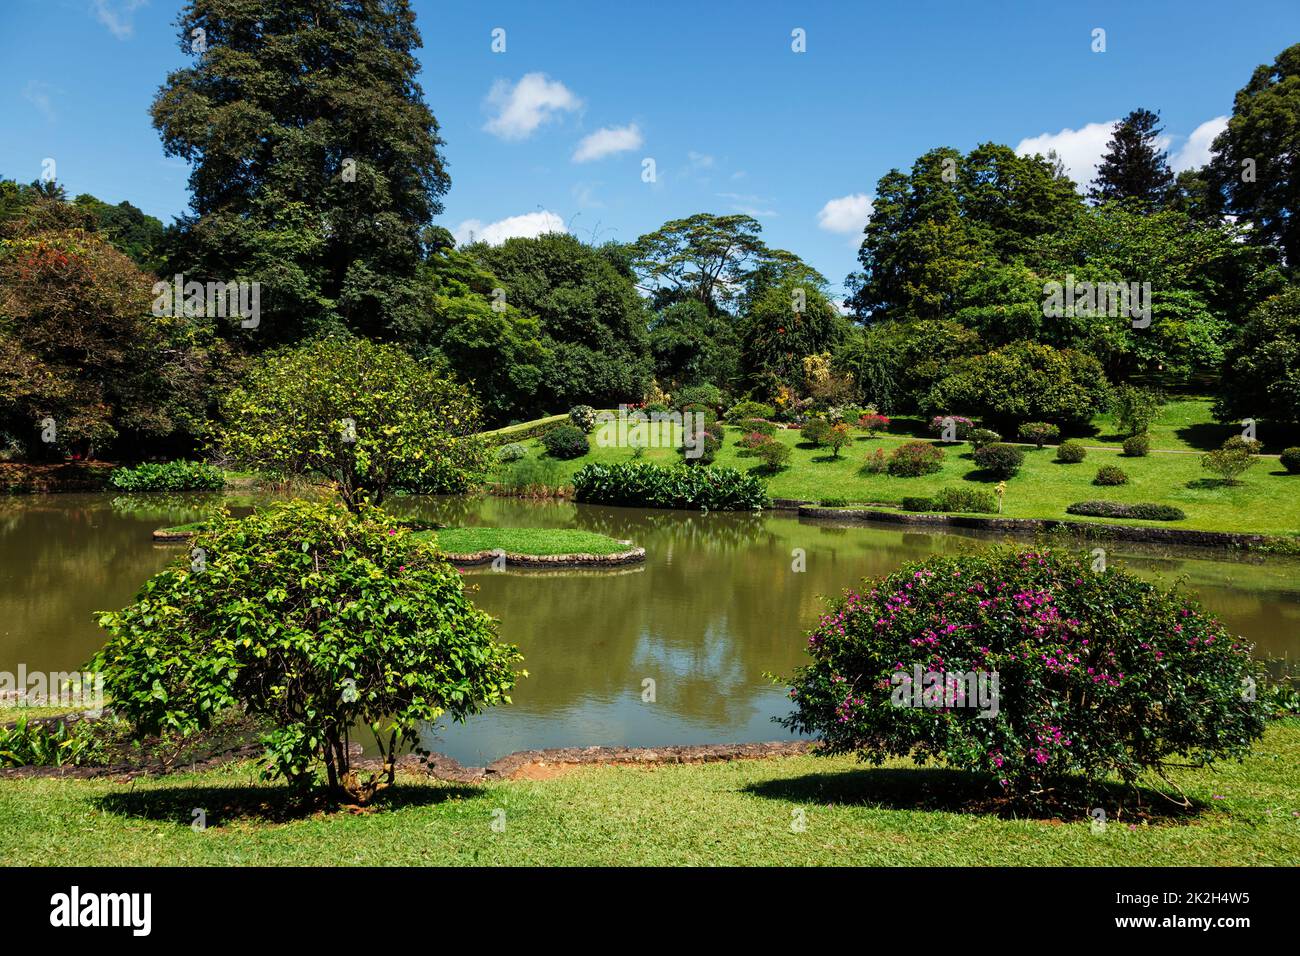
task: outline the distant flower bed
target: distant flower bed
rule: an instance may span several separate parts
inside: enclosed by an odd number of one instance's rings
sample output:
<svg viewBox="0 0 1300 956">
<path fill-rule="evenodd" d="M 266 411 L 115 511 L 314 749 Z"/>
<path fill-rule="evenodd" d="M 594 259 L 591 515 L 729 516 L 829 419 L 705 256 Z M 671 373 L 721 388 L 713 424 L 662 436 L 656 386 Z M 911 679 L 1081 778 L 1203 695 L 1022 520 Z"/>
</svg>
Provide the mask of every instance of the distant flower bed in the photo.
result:
<svg viewBox="0 0 1300 956">
<path fill-rule="evenodd" d="M 757 510 L 770 504 L 763 482 L 734 468 L 701 466 L 690 467 L 682 466 L 666 467 L 647 462 L 632 461 L 612 465 L 586 464 L 573 475 L 574 500 L 591 503 L 664 508 L 723 510 Z"/>
<path fill-rule="evenodd" d="M 206 463 L 179 460 L 162 463 L 144 463 L 137 466 L 114 469 L 108 482 L 115 489 L 125 491 L 166 491 L 221 490 L 225 484 L 223 471 Z"/>
<path fill-rule="evenodd" d="M 1177 521 L 1186 519 L 1186 513 L 1176 506 L 1154 503 L 1138 503 L 1128 504 L 1103 500 L 1091 500 L 1070 504 L 1066 510 L 1068 514 L 1087 516 L 1169 521 Z"/>
</svg>

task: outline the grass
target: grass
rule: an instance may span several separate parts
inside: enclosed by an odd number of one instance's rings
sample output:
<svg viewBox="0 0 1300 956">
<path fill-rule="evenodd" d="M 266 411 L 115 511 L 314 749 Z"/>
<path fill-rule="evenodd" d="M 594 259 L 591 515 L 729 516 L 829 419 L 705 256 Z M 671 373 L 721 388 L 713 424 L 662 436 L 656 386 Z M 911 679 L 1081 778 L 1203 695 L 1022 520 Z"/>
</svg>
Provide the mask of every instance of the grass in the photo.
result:
<svg viewBox="0 0 1300 956">
<path fill-rule="evenodd" d="M 215 771 L 134 780 L 18 779 L 0 781 L 0 859 L 10 866 L 67 864 L 117 866 L 200 865 L 1076 865 L 1294 865 L 1300 862 L 1300 722 L 1274 723 L 1247 761 L 1171 775 L 1200 808 L 1190 818 L 1160 817 L 1144 825 L 1108 807 L 1109 825 L 1095 834 L 1083 812 L 1058 819 L 1009 818 L 964 805 L 983 786 L 968 775 L 895 761 L 870 769 L 849 758 L 798 757 L 692 765 L 581 768 L 546 780 L 519 780 L 472 786 L 405 778 L 379 812 L 322 814 L 293 809 L 282 787 L 257 783 L 255 765 L 237 764 Z M 206 811 L 207 830 L 191 830 L 194 808 Z M 500 833 L 491 826 L 496 811 L 506 825 Z M 802 813 L 806 830 L 791 828 Z"/>
<path fill-rule="evenodd" d="M 1220 484 L 1200 464 L 1200 455 L 1240 430 L 1213 421 L 1209 399 L 1189 398 L 1170 402 L 1152 431 L 1153 453 L 1143 458 L 1127 458 L 1118 447 L 1121 440 L 1106 416 L 1098 416 L 1095 436 L 1081 439 L 1089 449 L 1085 461 L 1077 464 L 1056 463 L 1053 445 L 1040 450 L 1026 445 L 1025 465 L 1007 484 L 1002 514 L 1021 518 L 1066 518 L 1070 520 L 1296 536 L 1300 527 L 1300 476 L 1287 475 L 1275 458 L 1263 457 L 1232 486 Z M 776 437 L 792 447 L 791 463 L 774 475 L 767 475 L 758 459 L 735 445 L 740 431 L 731 427 L 714 464 L 735 467 L 764 477 L 771 496 L 812 501 L 831 499 L 898 506 L 904 496 L 931 496 L 945 486 L 973 486 L 992 490 L 997 482 L 978 472 L 966 443 L 944 446 L 945 458 L 940 473 L 911 479 L 868 473 L 862 468 L 868 453 L 879 447 L 887 453 L 914 436 L 903 434 L 883 434 L 873 440 L 859 432 L 838 459 L 826 448 L 815 448 L 804 442 L 797 430 L 780 429 Z M 1064 509 L 1073 502 L 1101 498 L 1125 503 L 1156 502 L 1177 505 L 1187 513 L 1186 521 L 1166 522 L 1068 516 Z M 582 458 L 557 464 L 564 479 L 588 461 L 611 463 L 634 458 L 631 447 L 600 447 L 598 431 L 592 435 L 592 451 Z M 1098 468 L 1104 464 L 1119 465 L 1132 479 L 1126 486 L 1102 487 L 1091 484 Z M 674 447 L 645 448 L 643 460 L 670 465 L 683 459 Z M 530 456 L 544 456 L 539 442 L 528 442 Z"/>
<path fill-rule="evenodd" d="M 573 529 L 461 527 L 414 533 L 415 538 L 435 537 L 440 550 L 455 554 L 464 554 L 501 549 L 507 553 L 543 556 L 570 554 L 590 554 L 601 555 L 618 553 L 628 550 L 628 544 L 601 534 Z"/>
</svg>

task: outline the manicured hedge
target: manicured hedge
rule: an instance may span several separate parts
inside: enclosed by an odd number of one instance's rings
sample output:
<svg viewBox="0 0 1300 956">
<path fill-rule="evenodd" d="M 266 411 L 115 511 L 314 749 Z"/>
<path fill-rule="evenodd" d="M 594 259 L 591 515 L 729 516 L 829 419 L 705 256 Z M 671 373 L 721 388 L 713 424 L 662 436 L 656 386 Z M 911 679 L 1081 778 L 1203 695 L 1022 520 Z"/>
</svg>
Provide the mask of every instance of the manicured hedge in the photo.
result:
<svg viewBox="0 0 1300 956">
<path fill-rule="evenodd" d="M 733 468 L 701 466 L 690 467 L 681 465 L 666 467 L 647 462 L 632 461 L 609 465 L 590 463 L 581 468 L 573 475 L 574 499 L 581 502 L 659 508 L 722 510 L 758 510 L 771 504 L 762 481 Z"/>
<path fill-rule="evenodd" d="M 1156 503 L 1137 503 L 1129 504 L 1103 500 L 1089 500 L 1069 505 L 1066 510 L 1068 514 L 1100 517 L 1171 521 L 1185 520 L 1186 516 L 1185 512 L 1174 506 Z"/>
</svg>

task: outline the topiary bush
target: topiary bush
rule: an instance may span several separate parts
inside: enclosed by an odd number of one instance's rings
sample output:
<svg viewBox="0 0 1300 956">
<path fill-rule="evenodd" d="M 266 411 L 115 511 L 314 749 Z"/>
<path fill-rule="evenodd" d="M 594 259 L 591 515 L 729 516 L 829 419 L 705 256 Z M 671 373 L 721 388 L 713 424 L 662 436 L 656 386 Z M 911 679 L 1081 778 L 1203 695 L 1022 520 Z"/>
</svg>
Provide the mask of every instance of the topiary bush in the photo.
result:
<svg viewBox="0 0 1300 956">
<path fill-rule="evenodd" d="M 590 444 L 587 434 L 578 427 L 571 425 L 561 425 L 543 434 L 541 440 L 547 452 L 551 457 L 564 460 L 576 459 L 590 453 Z"/>
<path fill-rule="evenodd" d="M 817 754 L 854 754 L 877 765 L 891 757 L 911 756 L 993 776 L 1010 797 L 1033 802 L 1062 783 L 1081 782 L 1093 792 L 1112 774 L 1131 784 L 1147 771 L 1162 773 L 1173 760 L 1199 765 L 1245 756 L 1264 731 L 1265 707 L 1246 690 L 1261 676 L 1250 649 L 1189 597 L 1151 584 L 1120 568 L 1093 573 L 1089 555 L 995 548 L 977 555 L 933 556 L 849 592 L 832 606 L 808 636 L 810 662 L 794 673 L 790 695 L 796 709 L 780 722 L 792 731 L 820 736 Z M 959 699 L 953 681 L 964 689 L 982 678 L 985 699 Z"/>
<path fill-rule="evenodd" d="M 517 443 L 511 443 L 500 447 L 497 452 L 497 458 L 499 462 L 505 463 L 509 463 L 517 461 L 527 456 L 527 449 L 523 444 Z"/>
<path fill-rule="evenodd" d="M 1300 447 L 1291 447 L 1284 450 L 1280 456 L 1280 463 L 1287 473 L 1293 474 L 1300 473 Z"/>
<path fill-rule="evenodd" d="M 1005 443 L 993 443 L 977 449 L 973 454 L 974 460 L 979 469 L 995 477 L 1003 479 L 1013 477 L 1024 463 L 1024 450 L 1018 446 Z"/>
<path fill-rule="evenodd" d="M 993 513 L 997 512 L 997 503 L 995 495 L 991 492 L 976 488 L 949 487 L 940 490 L 933 498 L 933 509 L 940 512 Z"/>
<path fill-rule="evenodd" d="M 110 637 L 88 666 L 101 673 L 115 712 L 129 718 L 141 734 L 196 732 L 208 728 L 216 716 L 240 705 L 251 715 L 268 719 L 275 729 L 265 737 L 266 774 L 304 787 L 312 783 L 323 768 L 328 795 L 362 804 L 393 783 L 396 758 L 405 747 L 419 747 L 419 726 L 447 715 L 458 722 L 497 703 L 509 703 L 520 656 L 514 647 L 497 643 L 494 620 L 471 604 L 461 575 L 385 513 L 363 504 L 354 515 L 337 505 L 298 500 L 274 506 L 241 519 L 218 514 L 182 562 L 150 579 L 127 609 L 98 614 Z M 363 779 L 351 766 L 350 733 L 357 726 L 370 726 L 378 743 L 382 770 Z"/>
<path fill-rule="evenodd" d="M 631 461 L 612 465 L 586 464 L 573 475 L 574 500 L 602 504 L 631 505 L 642 507 L 720 510 L 757 510 L 771 504 L 762 482 L 750 475 L 728 467 L 665 467 L 646 462 Z"/>
<path fill-rule="evenodd" d="M 1086 458 L 1087 450 L 1083 443 L 1073 440 L 1068 440 L 1059 445 L 1057 451 L 1057 460 L 1063 463 L 1080 463 Z"/>
<path fill-rule="evenodd" d="M 1148 433 L 1141 433 L 1126 438 L 1122 444 L 1123 452 L 1126 457 L 1146 457 L 1150 451 L 1150 438 Z"/>
<path fill-rule="evenodd" d="M 917 477 L 941 471 L 944 454 L 943 450 L 928 442 L 922 441 L 911 441 L 897 447 L 889 458 L 887 469 L 890 475 L 896 477 Z"/>
<path fill-rule="evenodd" d="M 116 489 L 126 491 L 168 491 L 221 490 L 225 484 L 224 473 L 219 469 L 207 463 L 178 460 L 162 463 L 145 463 L 132 467 L 115 468 L 109 478 L 109 484 Z"/>
<path fill-rule="evenodd" d="M 1056 439 L 1060 435 L 1058 426 L 1045 422 L 1029 422 L 1021 425 L 1018 430 L 1018 435 L 1023 440 L 1032 443 L 1041 450 L 1047 441 Z"/>
<path fill-rule="evenodd" d="M 744 419 L 737 423 L 739 428 L 746 434 L 756 433 L 768 437 L 773 436 L 777 433 L 778 429 L 777 425 L 773 422 L 761 419 Z"/>
<path fill-rule="evenodd" d="M 1101 517 L 1172 521 L 1184 520 L 1187 514 L 1175 506 L 1155 503 L 1140 503 L 1128 504 L 1103 500 L 1092 500 L 1071 504 L 1066 509 L 1067 513 L 1077 515 Z"/>
<path fill-rule="evenodd" d="M 969 431 L 968 440 L 974 449 L 978 449 L 992 443 L 1001 442 L 1002 437 L 998 432 L 985 428 L 976 428 Z"/>
<path fill-rule="evenodd" d="M 1094 485 L 1105 486 L 1117 486 L 1126 484 L 1130 481 L 1128 475 L 1119 466 L 1107 465 L 1099 468 L 1093 481 Z"/>
<path fill-rule="evenodd" d="M 590 433 L 596 425 L 598 416 L 596 410 L 590 405 L 579 405 L 572 408 L 568 413 L 568 417 L 571 424 L 579 429 L 584 433 Z"/>
</svg>

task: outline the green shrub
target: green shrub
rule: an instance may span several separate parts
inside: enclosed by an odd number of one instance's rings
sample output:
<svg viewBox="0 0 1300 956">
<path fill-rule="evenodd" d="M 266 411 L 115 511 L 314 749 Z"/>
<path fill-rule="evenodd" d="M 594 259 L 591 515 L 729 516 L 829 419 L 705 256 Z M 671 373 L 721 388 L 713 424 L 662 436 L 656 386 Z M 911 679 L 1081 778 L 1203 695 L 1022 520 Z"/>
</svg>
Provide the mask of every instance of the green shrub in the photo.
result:
<svg viewBox="0 0 1300 956">
<path fill-rule="evenodd" d="M 880 474 L 885 473 L 888 469 L 890 459 L 888 453 L 882 448 L 875 448 L 867 456 L 863 466 L 863 470 L 871 474 Z"/>
<path fill-rule="evenodd" d="M 774 436 L 778 430 L 776 423 L 767 420 L 750 418 L 741 420 L 737 425 L 744 433 L 749 434 L 755 433 L 769 437 Z"/>
<path fill-rule="evenodd" d="M 992 492 L 976 488 L 948 487 L 940 490 L 933 498 L 933 509 L 940 512 L 993 513 L 997 512 L 997 500 Z"/>
<path fill-rule="evenodd" d="M 526 457 L 508 464 L 501 472 L 497 481 L 498 492 L 521 497 L 548 498 L 561 495 L 567 484 L 563 466 L 555 459 L 542 457 Z"/>
<path fill-rule="evenodd" d="M 1136 435 L 1145 433 L 1159 417 L 1164 398 L 1159 392 L 1123 384 L 1114 390 L 1112 412 L 1122 435 Z"/>
<path fill-rule="evenodd" d="M 1073 440 L 1068 440 L 1058 446 L 1057 455 L 1057 460 L 1064 463 L 1077 463 L 1081 462 L 1086 458 L 1087 450 L 1085 446 L 1080 442 Z"/>
<path fill-rule="evenodd" d="M 922 496 L 904 496 L 901 501 L 901 509 L 910 512 L 927 512 L 935 510 L 933 502 L 931 498 Z"/>
<path fill-rule="evenodd" d="M 1286 471 L 1291 474 L 1300 473 L 1300 447 L 1291 447 L 1284 450 L 1280 456 L 1280 463 Z"/>
<path fill-rule="evenodd" d="M 752 447 L 754 452 L 763 461 L 765 470 L 772 472 L 777 471 L 786 465 L 792 456 L 792 449 L 788 445 L 774 437 L 769 437 Z"/>
<path fill-rule="evenodd" d="M 547 452 L 551 457 L 563 460 L 575 459 L 590 453 L 590 444 L 587 434 L 578 427 L 571 425 L 561 425 L 544 434 L 541 440 Z"/>
<path fill-rule="evenodd" d="M 1150 451 L 1150 436 L 1146 433 L 1141 433 L 1129 437 L 1125 439 L 1122 445 L 1124 455 L 1128 457 L 1146 457 Z"/>
<path fill-rule="evenodd" d="M 494 620 L 470 604 L 461 575 L 439 557 L 434 546 L 409 539 L 409 531 L 381 511 L 363 504 L 354 515 L 335 505 L 300 500 L 274 506 L 238 520 L 224 514 L 193 542 L 204 563 L 197 567 L 190 557 L 150 579 L 127 609 L 98 615 L 110 638 L 89 665 L 101 673 L 116 712 L 128 718 L 141 733 L 194 732 L 207 728 L 218 714 L 241 705 L 252 716 L 266 718 L 275 729 L 266 736 L 266 775 L 308 786 L 322 767 L 330 795 L 362 804 L 393 783 L 396 757 L 407 747 L 419 747 L 419 726 L 444 716 L 459 721 L 509 699 L 519 655 L 514 647 L 497 643 Z M 368 725 L 376 736 L 382 770 L 364 780 L 351 766 L 350 730 Z"/>
<path fill-rule="evenodd" d="M 499 462 L 505 463 L 509 463 L 517 461 L 527 456 L 527 449 L 523 444 L 517 443 L 510 443 L 499 448 L 497 452 L 497 458 Z"/>
<path fill-rule="evenodd" d="M 1237 446 L 1233 448 L 1225 447 L 1208 453 L 1201 458 L 1202 467 L 1218 475 L 1225 484 L 1234 485 L 1238 483 L 1237 477 L 1256 463 L 1258 459 L 1244 447 Z"/>
<path fill-rule="evenodd" d="M 823 618 L 806 642 L 811 661 L 795 673 L 790 694 L 796 710 L 780 722 L 794 733 L 818 735 L 820 754 L 855 754 L 878 765 L 891 756 L 942 761 L 955 768 L 991 775 L 1012 798 L 1027 798 L 1077 780 L 1094 792 L 1112 775 L 1132 784 L 1147 772 L 1161 773 L 1174 761 L 1199 765 L 1245 756 L 1264 731 L 1265 707 L 1242 691 L 1260 676 L 1249 647 L 1186 595 L 1151 584 L 1120 568 L 1092 572 L 1090 556 L 998 548 L 970 556 L 933 556 L 849 591 Z M 964 689 L 983 676 L 985 699 L 956 698 L 950 678 Z M 912 691 L 918 671 L 923 685 Z"/>
<path fill-rule="evenodd" d="M 591 463 L 583 466 L 573 476 L 575 500 L 600 504 L 629 505 L 641 507 L 722 510 L 758 510 L 770 503 L 762 481 L 730 467 L 665 467 L 646 462 L 633 461 L 609 465 Z"/>
<path fill-rule="evenodd" d="M 1024 460 L 1024 450 L 1018 446 L 1005 443 L 993 443 L 977 449 L 973 454 L 974 460 L 979 469 L 995 477 L 1003 479 L 1013 477 L 1022 465 Z"/>
<path fill-rule="evenodd" d="M 590 433 L 594 428 L 597 422 L 597 412 L 591 405 L 579 405 L 572 408 L 568 413 L 568 417 L 571 424 L 579 429 L 584 433 Z"/>
<path fill-rule="evenodd" d="M 1103 500 L 1091 500 L 1070 504 L 1066 510 L 1068 514 L 1100 517 L 1171 521 L 1185 520 L 1186 516 L 1182 510 L 1174 506 L 1155 503 L 1142 503 L 1128 504 Z"/>
<path fill-rule="evenodd" d="M 889 475 L 897 477 L 917 477 L 937 472 L 941 469 L 944 456 L 943 450 L 928 442 L 918 440 L 905 443 L 897 447 L 889 459 L 887 468 Z"/>
<path fill-rule="evenodd" d="M 822 418 L 810 418 L 801 429 L 800 434 L 805 441 L 819 447 L 827 443 L 832 427 L 830 423 Z"/>
<path fill-rule="evenodd" d="M 728 409 L 724 416 L 725 421 L 733 424 L 747 418 L 772 419 L 776 413 L 772 405 L 747 400 L 739 402 Z"/>
<path fill-rule="evenodd" d="M 819 502 L 820 507 L 835 508 L 845 507 L 848 503 L 847 499 L 840 497 L 823 498 Z"/>
<path fill-rule="evenodd" d="M 708 384 L 689 386 L 679 389 L 673 396 L 673 404 L 678 408 L 683 408 L 688 405 L 699 404 L 707 407 L 715 413 L 722 407 L 724 399 L 722 392 L 716 385 Z"/>
<path fill-rule="evenodd" d="M 1018 431 L 1019 437 L 1025 441 L 1031 442 L 1041 450 L 1047 441 L 1059 438 L 1059 426 L 1045 422 L 1029 422 L 1021 425 Z"/>
<path fill-rule="evenodd" d="M 1118 467 L 1113 465 L 1105 465 L 1098 469 L 1093 481 L 1094 485 L 1105 486 L 1115 486 L 1127 484 L 1130 480 L 1126 473 Z"/>
<path fill-rule="evenodd" d="M 677 448 L 678 453 L 683 455 L 685 464 L 692 466 L 712 464 L 723 442 L 723 428 L 721 423 L 716 421 L 701 428 L 698 433 L 698 439 L 693 433 L 691 437 L 695 442 L 695 449 L 688 449 L 685 441 Z M 687 456 L 688 451 L 696 452 L 693 456 Z"/>
<path fill-rule="evenodd" d="M 177 460 L 163 463 L 144 463 L 136 466 L 113 469 L 108 483 L 115 489 L 126 491 L 168 491 L 221 490 L 225 483 L 223 471 L 206 463 Z"/>
<path fill-rule="evenodd" d="M 1243 435 L 1234 435 L 1223 442 L 1221 449 L 1228 451 L 1244 451 L 1252 455 L 1259 455 L 1263 448 L 1263 443 L 1256 439 L 1248 438 Z"/>
<path fill-rule="evenodd" d="M 1002 437 L 998 432 L 985 428 L 975 428 L 970 430 L 968 440 L 972 447 L 977 450 L 980 448 L 993 443 L 1001 442 Z"/>
<path fill-rule="evenodd" d="M 841 422 L 832 426 L 826 434 L 826 443 L 832 448 L 833 456 L 838 458 L 842 449 L 853 440 L 849 427 L 846 423 Z"/>
<path fill-rule="evenodd" d="M 70 722 L 60 720 L 44 721 L 32 721 L 20 713 L 12 728 L 0 725 L 0 767 L 39 766 L 52 767 L 93 765 L 103 763 L 103 740 L 95 731 L 93 722 L 85 720 Z"/>
</svg>

